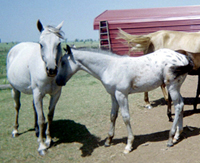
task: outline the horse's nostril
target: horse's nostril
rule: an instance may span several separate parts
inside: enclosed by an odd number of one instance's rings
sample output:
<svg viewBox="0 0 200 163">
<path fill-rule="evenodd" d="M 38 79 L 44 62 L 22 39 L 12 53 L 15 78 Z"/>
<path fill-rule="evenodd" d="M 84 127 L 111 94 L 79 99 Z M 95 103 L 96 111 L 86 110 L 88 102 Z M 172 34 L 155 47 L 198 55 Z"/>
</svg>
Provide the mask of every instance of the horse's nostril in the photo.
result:
<svg viewBox="0 0 200 163">
<path fill-rule="evenodd" d="M 46 68 L 48 76 L 51 77 L 53 77 L 57 75 L 57 67 L 54 69 L 50 69 Z"/>
</svg>

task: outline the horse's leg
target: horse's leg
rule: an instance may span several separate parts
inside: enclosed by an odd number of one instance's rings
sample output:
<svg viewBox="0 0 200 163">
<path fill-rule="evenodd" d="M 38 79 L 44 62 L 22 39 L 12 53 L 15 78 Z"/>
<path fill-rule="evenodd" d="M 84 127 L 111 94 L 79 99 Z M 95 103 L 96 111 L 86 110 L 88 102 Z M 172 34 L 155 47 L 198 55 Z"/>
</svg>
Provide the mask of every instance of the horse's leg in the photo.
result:
<svg viewBox="0 0 200 163">
<path fill-rule="evenodd" d="M 183 108 L 184 104 L 183 99 L 179 92 L 181 83 L 179 86 L 178 86 L 174 84 L 175 85 L 170 85 L 168 89 L 168 91 L 170 95 L 174 105 L 175 111 L 175 116 L 172 127 L 169 134 L 169 139 L 167 145 L 168 146 L 170 147 L 173 146 L 173 138 L 178 139 L 180 135 L 183 130 Z"/>
<path fill-rule="evenodd" d="M 169 119 L 170 122 L 174 122 L 173 121 L 171 110 L 171 106 L 172 100 L 170 94 L 168 94 L 168 102 L 167 115 Z"/>
<path fill-rule="evenodd" d="M 40 91 L 38 89 L 34 89 L 33 92 L 33 99 L 36 110 L 38 117 L 39 132 L 38 143 L 39 141 L 39 146 L 38 151 L 40 155 L 45 155 L 47 147 L 46 146 L 44 142 L 44 138 L 43 134 L 44 134 L 45 119 L 43 111 L 43 102 L 42 102 L 44 95 L 41 95 Z"/>
<path fill-rule="evenodd" d="M 146 104 L 145 105 L 146 108 L 151 109 L 152 109 L 152 107 L 149 101 L 148 92 L 144 92 L 144 100 Z"/>
<path fill-rule="evenodd" d="M 130 121 L 129 107 L 128 104 L 128 97 L 122 93 L 118 91 L 116 91 L 115 95 L 118 102 L 120 109 L 121 107 L 121 112 L 123 120 L 127 128 L 128 133 L 128 137 L 127 144 L 124 151 L 125 154 L 129 153 L 132 149 L 132 145 L 134 140 L 134 136 L 132 132 Z"/>
<path fill-rule="evenodd" d="M 52 96 L 51 97 L 49 107 L 48 119 L 48 123 L 46 133 L 46 140 L 45 142 L 48 148 L 50 145 L 52 140 L 50 131 L 51 127 L 51 126 L 53 119 L 55 108 L 56 105 L 60 96 L 61 92 L 61 89 L 58 93 Z"/>
<path fill-rule="evenodd" d="M 163 84 L 161 85 L 161 89 L 162 91 L 166 102 L 167 100 L 168 102 L 168 97 L 169 97 L 165 88 L 165 84 Z"/>
<path fill-rule="evenodd" d="M 197 107 L 197 103 L 200 92 L 200 73 L 198 76 L 198 83 L 196 95 L 193 106 L 194 108 L 195 111 Z"/>
<path fill-rule="evenodd" d="M 114 136 L 115 128 L 115 123 L 118 116 L 118 114 L 119 106 L 117 101 L 115 97 L 116 96 L 111 96 L 112 103 L 112 107 L 110 115 L 110 119 L 111 123 L 110 125 L 110 129 L 108 133 L 108 138 L 106 140 L 105 145 L 106 147 L 110 146 L 112 140 Z"/>
<path fill-rule="evenodd" d="M 180 137 L 181 132 L 182 134 L 183 128 L 183 109 L 181 113 L 180 112 L 180 117 L 179 117 L 177 129 L 173 140 L 173 144 L 177 143 Z"/>
<path fill-rule="evenodd" d="M 18 126 L 19 128 L 18 120 L 19 112 L 21 104 L 20 103 L 20 95 L 21 93 L 17 90 L 14 88 L 12 90 L 12 94 L 14 101 L 14 105 L 16 113 L 15 114 L 15 119 L 14 130 L 12 132 L 12 137 L 15 137 L 19 135 L 18 132 Z"/>
<path fill-rule="evenodd" d="M 152 109 L 152 107 L 149 101 L 148 92 L 144 92 L 144 100 L 146 104 L 145 107 L 149 109 Z M 161 84 L 161 89 L 163 93 L 165 100 L 168 101 L 167 93 L 165 88 L 165 84 L 163 84 L 162 86 Z"/>
<path fill-rule="evenodd" d="M 38 122 L 38 118 L 35 106 L 34 101 L 33 99 L 33 106 L 34 114 L 34 118 L 35 122 L 34 120 L 34 126 L 36 137 L 39 137 L 39 129 Z"/>
</svg>

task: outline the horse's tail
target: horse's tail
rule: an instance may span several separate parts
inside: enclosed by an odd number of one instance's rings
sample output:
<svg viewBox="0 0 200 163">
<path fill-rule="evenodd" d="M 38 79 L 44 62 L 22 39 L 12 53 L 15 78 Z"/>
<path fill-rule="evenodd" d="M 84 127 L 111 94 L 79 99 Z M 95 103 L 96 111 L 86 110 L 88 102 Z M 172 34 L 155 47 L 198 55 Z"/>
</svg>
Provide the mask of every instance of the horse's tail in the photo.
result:
<svg viewBox="0 0 200 163">
<path fill-rule="evenodd" d="M 128 46 L 132 47 L 131 48 L 131 51 L 136 51 L 134 52 L 141 51 L 147 51 L 148 48 L 150 44 L 150 37 L 147 35 L 133 35 L 129 34 L 121 29 L 119 27 L 119 31 L 118 36 L 116 39 L 123 39 L 127 41 Z"/>
<path fill-rule="evenodd" d="M 172 74 L 173 72 L 174 78 L 175 79 L 180 76 L 184 74 L 188 73 L 193 70 L 194 64 L 192 58 L 189 56 L 184 56 L 187 58 L 188 62 L 188 64 L 183 66 L 174 66 L 170 67 Z"/>
</svg>

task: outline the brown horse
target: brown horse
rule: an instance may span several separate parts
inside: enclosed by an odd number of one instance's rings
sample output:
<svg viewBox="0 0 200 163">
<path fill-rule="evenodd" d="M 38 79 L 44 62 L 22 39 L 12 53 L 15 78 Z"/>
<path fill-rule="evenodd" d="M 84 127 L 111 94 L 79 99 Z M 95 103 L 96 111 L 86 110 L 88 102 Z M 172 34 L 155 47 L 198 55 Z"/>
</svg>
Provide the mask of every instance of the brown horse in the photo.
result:
<svg viewBox="0 0 200 163">
<path fill-rule="evenodd" d="M 146 54 L 147 54 L 162 48 L 168 48 L 173 50 L 177 50 L 181 49 L 185 51 L 186 52 L 181 51 L 184 53 L 188 53 L 187 54 L 193 55 L 194 63 L 198 68 L 198 61 L 200 61 L 200 32 L 184 32 L 176 31 L 162 30 L 152 33 L 145 35 L 131 35 L 120 29 L 119 30 L 119 35 L 118 39 L 123 39 L 127 41 L 127 43 L 131 49 L 131 50 L 136 52 L 139 51 L 143 51 L 145 55 Z M 197 100 L 200 93 L 200 71 L 197 70 L 195 74 L 193 75 L 198 75 L 199 78 L 195 101 L 194 104 L 194 110 L 196 110 L 197 104 Z M 146 103 L 146 107 L 151 108 L 151 106 L 149 102 L 148 93 L 149 92 L 145 92 L 144 99 Z M 163 93 L 166 100 L 168 100 L 167 98 L 167 94 L 163 86 L 162 87 Z"/>
</svg>

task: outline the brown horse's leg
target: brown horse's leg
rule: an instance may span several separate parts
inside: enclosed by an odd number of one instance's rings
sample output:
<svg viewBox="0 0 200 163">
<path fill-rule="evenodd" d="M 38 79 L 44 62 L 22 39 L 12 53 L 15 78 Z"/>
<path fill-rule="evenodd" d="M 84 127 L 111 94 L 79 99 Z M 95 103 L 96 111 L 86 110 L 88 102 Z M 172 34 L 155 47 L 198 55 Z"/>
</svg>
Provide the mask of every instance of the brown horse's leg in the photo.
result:
<svg viewBox="0 0 200 163">
<path fill-rule="evenodd" d="M 14 129 L 12 133 L 12 137 L 15 137 L 19 135 L 18 132 L 18 126 L 19 128 L 18 120 L 19 112 L 21 104 L 20 103 L 20 97 L 21 93 L 17 90 L 13 88 L 12 91 L 12 95 L 14 99 L 15 103 L 14 104 L 16 112 L 15 116 L 15 120 Z"/>
<path fill-rule="evenodd" d="M 161 87 L 165 100 L 168 101 L 168 96 L 167 92 L 165 88 L 165 84 L 162 84 Z"/>
<path fill-rule="evenodd" d="M 148 92 L 144 92 L 144 100 L 146 104 L 145 107 L 149 109 L 153 108 L 152 107 L 149 101 L 148 94 Z"/>
<path fill-rule="evenodd" d="M 161 85 L 161 87 L 164 97 L 168 104 L 167 112 L 167 116 L 168 116 L 170 122 L 174 122 L 173 121 L 171 110 L 171 105 L 172 101 L 169 93 L 168 95 L 168 99 L 167 96 L 167 92 L 165 88 L 165 84 Z"/>
<path fill-rule="evenodd" d="M 196 95 L 193 106 L 195 111 L 197 108 L 197 103 L 200 92 L 200 73 L 198 76 L 198 83 Z"/>
</svg>

